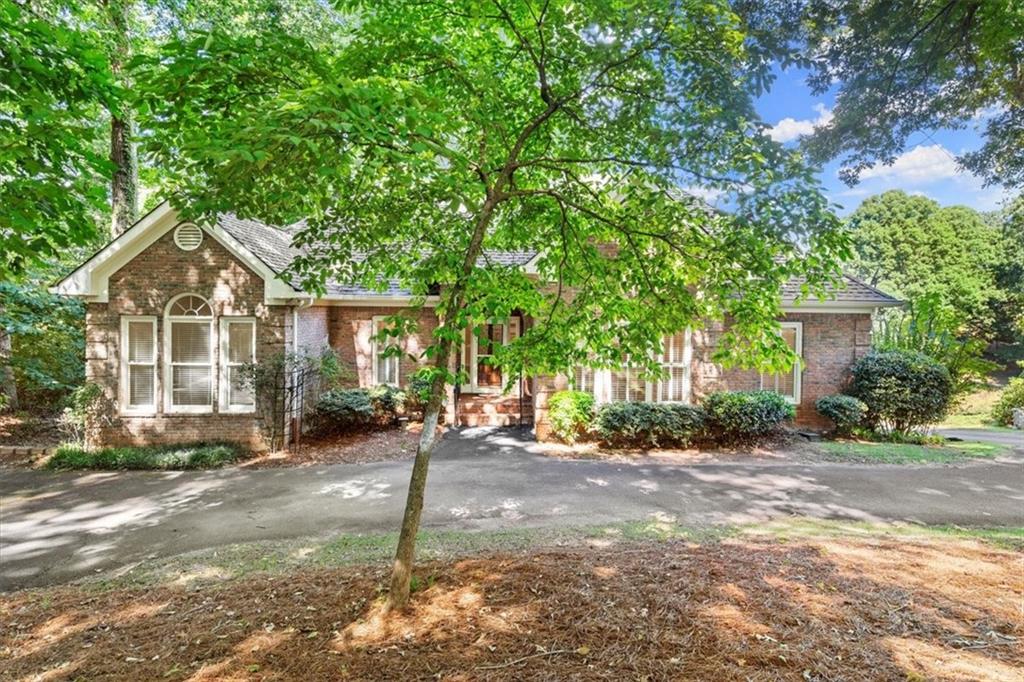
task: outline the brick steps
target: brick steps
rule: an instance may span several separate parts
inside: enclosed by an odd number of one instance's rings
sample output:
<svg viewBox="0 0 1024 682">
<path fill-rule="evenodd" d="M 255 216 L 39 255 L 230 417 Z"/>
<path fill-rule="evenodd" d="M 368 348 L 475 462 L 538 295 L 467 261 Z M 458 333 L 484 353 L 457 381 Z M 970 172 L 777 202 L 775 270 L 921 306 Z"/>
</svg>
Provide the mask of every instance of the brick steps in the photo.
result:
<svg viewBox="0 0 1024 682">
<path fill-rule="evenodd" d="M 524 397 L 521 402 L 519 396 L 498 396 L 475 394 L 464 394 L 459 397 L 457 423 L 463 426 L 506 426 L 532 423 L 533 415 L 533 407 L 532 398 Z M 522 419 L 520 419 L 520 408 L 522 408 Z"/>
</svg>

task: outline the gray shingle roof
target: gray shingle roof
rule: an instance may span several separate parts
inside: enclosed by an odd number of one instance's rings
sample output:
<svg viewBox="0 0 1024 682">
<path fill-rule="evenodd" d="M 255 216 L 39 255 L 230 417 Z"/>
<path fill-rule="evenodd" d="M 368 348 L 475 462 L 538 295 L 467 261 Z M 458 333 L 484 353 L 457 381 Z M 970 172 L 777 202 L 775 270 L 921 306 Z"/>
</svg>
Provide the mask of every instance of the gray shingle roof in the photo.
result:
<svg viewBox="0 0 1024 682">
<path fill-rule="evenodd" d="M 294 258 L 301 252 L 290 244 L 295 225 L 288 228 L 276 228 L 254 220 L 241 219 L 231 214 L 223 214 L 218 220 L 219 226 L 237 240 L 276 273 L 283 275 Z M 851 276 L 845 275 L 845 287 L 831 289 L 828 293 L 832 301 L 847 303 L 860 303 L 884 305 L 898 304 L 899 300 Z M 349 283 L 331 281 L 327 283 L 327 294 L 337 296 L 366 296 L 399 297 L 410 296 L 411 292 L 403 287 L 395 280 L 389 280 L 383 290 L 378 291 Z M 536 255 L 536 251 L 500 251 L 488 250 L 478 261 L 479 265 L 523 266 Z M 784 302 L 792 302 L 799 294 L 805 279 L 796 277 L 783 285 L 782 296 Z M 297 290 L 301 290 L 296 282 L 288 282 Z"/>
</svg>

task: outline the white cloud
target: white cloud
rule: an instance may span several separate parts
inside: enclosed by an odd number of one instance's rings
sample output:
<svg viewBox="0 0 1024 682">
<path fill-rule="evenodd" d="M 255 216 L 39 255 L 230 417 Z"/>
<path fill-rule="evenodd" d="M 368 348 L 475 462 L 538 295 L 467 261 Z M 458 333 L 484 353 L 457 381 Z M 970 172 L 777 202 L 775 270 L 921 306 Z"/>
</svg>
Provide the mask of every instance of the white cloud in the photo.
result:
<svg viewBox="0 0 1024 682">
<path fill-rule="evenodd" d="M 705 202 L 714 205 L 724 192 L 720 190 L 698 186 L 688 186 L 681 188 L 684 192 L 695 197 L 699 198 Z"/>
<path fill-rule="evenodd" d="M 813 133 L 815 127 L 826 125 L 833 119 L 832 111 L 822 103 L 817 103 L 813 108 L 818 114 L 818 118 L 799 120 L 789 117 L 782 119 L 773 127 L 769 129 L 768 134 L 773 140 L 783 143 L 794 140 L 801 136 Z"/>
<path fill-rule="evenodd" d="M 941 180 L 955 178 L 961 175 L 953 154 L 939 143 L 928 146 L 918 146 L 898 156 L 892 165 L 880 165 L 864 170 L 860 176 L 861 180 L 877 178 L 896 183 L 903 183 L 916 185 L 929 183 Z"/>
</svg>

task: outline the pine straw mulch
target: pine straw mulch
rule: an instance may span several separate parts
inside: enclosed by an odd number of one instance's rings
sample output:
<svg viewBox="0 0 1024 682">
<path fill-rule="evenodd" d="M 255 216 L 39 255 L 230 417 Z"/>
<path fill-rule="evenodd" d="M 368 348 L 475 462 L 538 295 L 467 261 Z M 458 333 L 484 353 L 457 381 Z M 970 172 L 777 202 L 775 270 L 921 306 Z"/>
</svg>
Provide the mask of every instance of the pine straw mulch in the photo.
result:
<svg viewBox="0 0 1024 682">
<path fill-rule="evenodd" d="M 414 457 L 423 424 L 411 422 L 397 427 L 378 430 L 348 433 L 318 437 L 309 437 L 298 446 L 286 451 L 260 454 L 239 464 L 243 468 L 272 468 L 345 463 L 365 463 L 402 460 Z"/>
<path fill-rule="evenodd" d="M 261 574 L 204 586 L 109 590 L 70 586 L 0 596 L 0 679 L 227 680 L 778 680 L 1019 680 L 1024 661 L 1022 611 L 1022 554 L 971 541 L 843 538 L 791 541 L 744 539 L 695 546 L 681 541 L 479 557 L 421 566 L 418 573 L 425 586 L 406 613 L 382 617 L 377 596 L 386 576 L 383 567 L 305 569 L 285 574 Z"/>
</svg>

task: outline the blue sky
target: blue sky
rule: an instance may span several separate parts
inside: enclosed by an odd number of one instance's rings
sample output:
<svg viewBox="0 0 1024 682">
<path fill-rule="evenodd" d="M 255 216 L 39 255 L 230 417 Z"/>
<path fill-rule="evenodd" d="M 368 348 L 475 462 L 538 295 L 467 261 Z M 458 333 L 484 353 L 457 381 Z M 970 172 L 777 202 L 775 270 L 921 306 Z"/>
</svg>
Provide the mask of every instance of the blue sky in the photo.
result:
<svg viewBox="0 0 1024 682">
<path fill-rule="evenodd" d="M 979 147 L 981 143 L 979 131 L 984 121 L 971 122 L 965 130 L 939 130 L 915 133 L 910 138 L 905 150 L 891 167 L 878 166 L 865 172 L 859 184 L 851 188 L 839 179 L 837 173 L 841 164 L 834 161 L 823 168 L 821 178 L 831 200 L 843 207 L 839 212 L 844 215 L 853 210 L 868 196 L 892 189 L 928 196 L 943 205 L 965 205 L 983 211 L 998 209 L 1006 194 L 1001 187 L 983 187 L 981 180 L 956 168 L 955 156 Z M 794 146 L 802 133 L 810 132 L 816 122 L 827 121 L 834 100 L 832 92 L 814 97 L 804 81 L 804 74 L 795 68 L 780 74 L 769 93 L 761 97 L 756 104 L 763 120 L 773 127 L 772 134 L 775 139 Z"/>
</svg>

